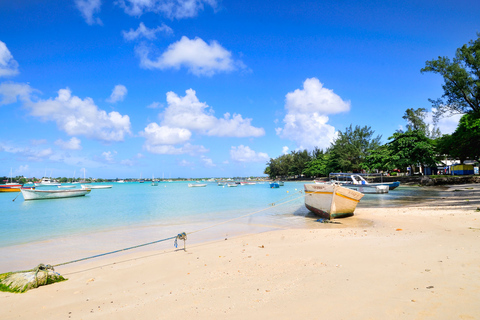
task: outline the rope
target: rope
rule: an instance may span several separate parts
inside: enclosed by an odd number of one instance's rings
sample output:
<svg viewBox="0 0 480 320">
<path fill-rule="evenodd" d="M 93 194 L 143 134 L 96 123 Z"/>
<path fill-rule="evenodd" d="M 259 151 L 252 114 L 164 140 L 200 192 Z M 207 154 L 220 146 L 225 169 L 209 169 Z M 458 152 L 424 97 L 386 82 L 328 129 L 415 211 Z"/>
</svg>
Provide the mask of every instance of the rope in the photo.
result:
<svg viewBox="0 0 480 320">
<path fill-rule="evenodd" d="M 50 265 L 40 264 L 31 271 L 34 271 L 35 273 L 35 283 L 38 288 L 38 278 L 37 276 L 40 271 L 44 272 L 46 277 L 45 284 L 49 283 L 48 282 L 48 270 L 50 270 L 54 271 L 54 267 Z"/>
<path fill-rule="evenodd" d="M 147 243 L 142 244 L 126 248 L 113 251 L 96 255 L 83 258 L 70 261 L 54 265 L 52 267 L 56 267 L 82 261 L 95 258 L 112 254 L 137 248 L 157 243 L 162 242 L 168 240 L 176 239 L 177 236 L 173 236 L 175 237 L 171 237 L 154 241 Z"/>
</svg>

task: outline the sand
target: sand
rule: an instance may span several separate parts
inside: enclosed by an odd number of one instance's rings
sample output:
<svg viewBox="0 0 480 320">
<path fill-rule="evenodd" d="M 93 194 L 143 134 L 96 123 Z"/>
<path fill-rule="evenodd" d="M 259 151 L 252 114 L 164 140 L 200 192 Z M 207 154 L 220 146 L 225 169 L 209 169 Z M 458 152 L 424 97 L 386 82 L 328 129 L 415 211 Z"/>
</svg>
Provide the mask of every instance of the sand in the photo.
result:
<svg viewBox="0 0 480 320">
<path fill-rule="evenodd" d="M 187 239 L 187 251 L 171 250 L 134 252 L 56 268 L 68 281 L 35 289 L 23 294 L 0 293 L 0 319 L 172 319 L 181 317 L 187 319 L 467 319 L 480 319 L 480 212 L 476 211 L 480 204 L 480 184 L 451 187 L 451 197 L 399 208 L 357 208 L 354 216 L 340 221 L 341 225 L 327 224 L 315 228 L 280 230 L 240 236 L 223 240 L 189 245 Z"/>
</svg>

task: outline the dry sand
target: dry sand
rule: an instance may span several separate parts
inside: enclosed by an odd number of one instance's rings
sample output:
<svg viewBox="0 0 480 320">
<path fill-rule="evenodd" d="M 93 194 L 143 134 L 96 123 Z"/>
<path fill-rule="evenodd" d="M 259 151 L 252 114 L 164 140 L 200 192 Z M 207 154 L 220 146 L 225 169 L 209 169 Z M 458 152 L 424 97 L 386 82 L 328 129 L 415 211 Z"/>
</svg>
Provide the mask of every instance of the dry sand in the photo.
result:
<svg viewBox="0 0 480 320">
<path fill-rule="evenodd" d="M 187 251 L 141 251 L 57 268 L 58 272 L 67 277 L 68 281 L 32 290 L 24 294 L 0 293 L 0 319 L 300 319 L 480 319 L 480 212 L 476 211 L 480 204 L 480 184 L 451 187 L 451 196 L 429 202 L 401 208 L 358 208 L 354 217 L 341 220 L 342 224 L 324 224 L 321 228 L 282 230 L 249 235 L 201 244 L 187 245 Z"/>
</svg>

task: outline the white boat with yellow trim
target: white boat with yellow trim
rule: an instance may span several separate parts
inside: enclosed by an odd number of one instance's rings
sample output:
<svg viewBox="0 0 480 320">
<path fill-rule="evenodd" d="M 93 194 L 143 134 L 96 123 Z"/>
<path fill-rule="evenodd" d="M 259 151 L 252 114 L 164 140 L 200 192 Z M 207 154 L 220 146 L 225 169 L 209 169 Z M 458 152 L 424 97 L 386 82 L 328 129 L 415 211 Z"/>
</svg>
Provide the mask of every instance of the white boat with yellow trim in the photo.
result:
<svg viewBox="0 0 480 320">
<path fill-rule="evenodd" d="M 308 210 L 321 217 L 327 219 L 331 219 L 352 216 L 359 201 L 364 195 L 363 193 L 335 184 L 304 184 L 305 192 L 305 205 Z"/>
<path fill-rule="evenodd" d="M 34 200 L 51 199 L 66 198 L 84 196 L 92 191 L 90 189 L 85 188 L 81 189 L 53 190 L 35 190 L 21 189 L 22 194 L 25 200 Z"/>
</svg>

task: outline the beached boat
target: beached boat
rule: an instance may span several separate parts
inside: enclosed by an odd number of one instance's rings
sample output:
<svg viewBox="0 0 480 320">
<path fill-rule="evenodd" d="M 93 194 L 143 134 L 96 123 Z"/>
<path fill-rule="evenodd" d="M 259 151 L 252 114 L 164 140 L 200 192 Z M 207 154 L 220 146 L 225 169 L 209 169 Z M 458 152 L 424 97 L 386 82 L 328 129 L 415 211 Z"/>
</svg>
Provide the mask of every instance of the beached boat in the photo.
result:
<svg viewBox="0 0 480 320">
<path fill-rule="evenodd" d="M 22 194 L 25 200 L 32 200 L 53 199 L 66 198 L 84 196 L 92 191 L 90 189 L 87 188 L 83 189 L 61 190 L 35 190 L 21 189 Z"/>
<path fill-rule="evenodd" d="M 188 184 L 188 187 L 206 187 L 207 184 L 203 184 L 198 183 L 194 184 Z"/>
<path fill-rule="evenodd" d="M 354 190 L 335 184 L 304 184 L 305 192 L 305 205 L 308 210 L 321 217 L 327 219 L 331 219 L 352 216 L 358 203 L 364 194 Z"/>
<path fill-rule="evenodd" d="M 87 185 L 83 184 L 81 185 L 82 189 L 108 189 L 114 187 L 111 185 Z"/>
<path fill-rule="evenodd" d="M 278 182 L 273 182 L 269 184 L 270 188 L 279 188 L 280 186 Z"/>
<path fill-rule="evenodd" d="M 341 173 L 332 173 L 329 175 L 330 181 L 337 183 L 351 185 L 349 184 L 358 185 L 381 186 L 388 186 L 389 190 L 393 190 L 400 185 L 400 181 L 390 182 L 379 182 L 375 183 L 369 182 L 362 176 L 375 177 L 380 177 L 381 180 L 383 180 L 383 176 L 380 174 L 363 174 Z"/>
</svg>

